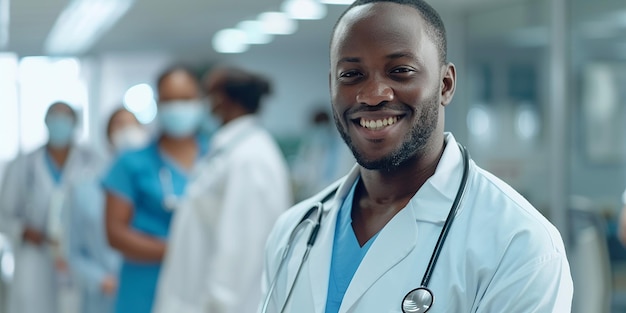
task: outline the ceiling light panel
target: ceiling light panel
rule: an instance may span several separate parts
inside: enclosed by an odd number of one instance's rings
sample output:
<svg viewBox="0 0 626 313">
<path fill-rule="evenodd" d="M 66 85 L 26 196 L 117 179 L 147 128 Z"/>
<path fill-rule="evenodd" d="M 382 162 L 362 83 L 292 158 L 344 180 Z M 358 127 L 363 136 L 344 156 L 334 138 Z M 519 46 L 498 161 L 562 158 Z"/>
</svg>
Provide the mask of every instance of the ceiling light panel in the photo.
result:
<svg viewBox="0 0 626 313">
<path fill-rule="evenodd" d="M 54 55 L 80 55 L 87 51 L 128 11 L 133 4 L 135 0 L 73 0 L 68 5 L 61 13 L 57 19 L 45 42 L 45 50 L 47 54 Z"/>
</svg>

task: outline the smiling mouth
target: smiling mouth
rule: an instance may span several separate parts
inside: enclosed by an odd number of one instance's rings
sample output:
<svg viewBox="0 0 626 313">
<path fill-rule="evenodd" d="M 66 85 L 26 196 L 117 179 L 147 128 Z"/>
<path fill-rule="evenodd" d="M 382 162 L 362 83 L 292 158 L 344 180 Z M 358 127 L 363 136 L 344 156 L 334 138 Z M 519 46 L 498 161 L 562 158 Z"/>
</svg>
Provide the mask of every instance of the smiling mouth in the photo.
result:
<svg viewBox="0 0 626 313">
<path fill-rule="evenodd" d="M 394 117 L 390 117 L 381 119 L 369 120 L 361 117 L 359 122 L 360 126 L 366 128 L 370 130 L 380 130 L 392 125 L 394 125 L 399 119 L 399 117 L 395 116 Z"/>
</svg>

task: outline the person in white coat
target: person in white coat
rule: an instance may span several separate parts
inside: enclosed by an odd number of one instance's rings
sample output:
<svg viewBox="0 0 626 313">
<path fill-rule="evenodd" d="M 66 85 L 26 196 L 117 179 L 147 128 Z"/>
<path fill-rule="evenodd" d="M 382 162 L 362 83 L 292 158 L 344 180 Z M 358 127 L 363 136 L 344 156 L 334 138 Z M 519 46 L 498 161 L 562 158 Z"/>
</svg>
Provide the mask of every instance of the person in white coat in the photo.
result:
<svg viewBox="0 0 626 313">
<path fill-rule="evenodd" d="M 267 243 L 264 277 L 264 300 L 260 307 L 260 312 L 337 313 L 421 312 L 438 313 L 478 312 L 483 313 L 570 312 L 573 289 L 569 266 L 560 233 L 531 204 L 505 183 L 477 166 L 450 133 L 444 133 L 444 113 L 454 94 L 456 79 L 455 66 L 447 61 L 445 29 L 438 13 L 423 0 L 356 0 L 339 19 L 331 39 L 330 64 L 330 90 L 336 126 L 359 163 L 346 177 L 319 194 L 289 210 L 278 221 Z"/>
<path fill-rule="evenodd" d="M 68 212 L 70 217 L 68 243 L 69 248 L 68 263 L 70 270 L 78 281 L 81 293 L 81 313 L 112 313 L 118 282 L 118 273 L 122 257 L 110 247 L 106 237 L 105 226 L 105 192 L 100 182 L 103 172 L 89 177 L 82 177 L 73 183 L 70 189 Z M 109 118 L 106 129 L 109 149 L 112 155 L 145 147 L 150 139 L 149 134 L 132 113 L 123 108 L 114 111 Z"/>
<path fill-rule="evenodd" d="M 11 238 L 15 256 L 15 272 L 10 291 L 8 313 L 51 313 L 58 312 L 59 283 L 60 271 L 66 271 L 65 258 L 66 248 L 65 243 L 61 241 L 65 236 L 66 222 L 64 209 L 67 203 L 68 188 L 74 180 L 89 174 L 92 169 L 101 163 L 101 159 L 89 150 L 73 145 L 72 141 L 77 121 L 76 112 L 66 103 L 58 102 L 49 107 L 45 120 L 49 136 L 47 144 L 31 153 L 14 160 L 7 169 L 0 192 L 0 230 Z"/>
<path fill-rule="evenodd" d="M 263 96 L 269 93 L 269 83 L 261 77 L 238 69 L 220 68 L 210 73 L 207 77 L 205 86 L 210 100 L 212 114 L 223 123 L 212 138 L 208 154 L 196 169 L 196 177 L 190 182 L 186 199 L 175 214 L 166 256 L 160 278 L 154 313 L 198 312 L 225 313 L 254 312 L 260 299 L 264 244 L 275 221 L 292 203 L 287 165 L 277 145 L 270 134 L 262 127 L 255 114 L 260 107 Z"/>
</svg>

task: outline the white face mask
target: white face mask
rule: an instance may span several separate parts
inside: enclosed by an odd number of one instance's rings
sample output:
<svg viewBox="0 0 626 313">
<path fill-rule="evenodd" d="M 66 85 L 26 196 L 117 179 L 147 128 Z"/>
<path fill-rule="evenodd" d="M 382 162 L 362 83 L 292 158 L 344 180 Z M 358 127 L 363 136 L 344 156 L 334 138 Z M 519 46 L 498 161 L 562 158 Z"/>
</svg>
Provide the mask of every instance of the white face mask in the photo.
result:
<svg viewBox="0 0 626 313">
<path fill-rule="evenodd" d="M 111 139 L 112 144 L 118 154 L 119 153 L 128 150 L 138 149 L 143 147 L 147 145 L 150 139 L 148 132 L 139 126 L 128 126 L 113 132 Z"/>
</svg>

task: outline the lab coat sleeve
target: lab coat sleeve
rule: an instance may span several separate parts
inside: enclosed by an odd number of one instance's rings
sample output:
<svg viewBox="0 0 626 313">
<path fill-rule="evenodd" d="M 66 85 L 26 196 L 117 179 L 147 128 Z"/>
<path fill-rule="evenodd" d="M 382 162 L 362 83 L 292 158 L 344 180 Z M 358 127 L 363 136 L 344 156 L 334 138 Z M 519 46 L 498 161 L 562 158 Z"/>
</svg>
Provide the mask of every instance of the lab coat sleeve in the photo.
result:
<svg viewBox="0 0 626 313">
<path fill-rule="evenodd" d="M 79 280 L 82 286 L 90 291 L 95 292 L 100 292 L 101 284 L 108 272 L 92 258 L 89 256 L 87 238 L 92 230 L 86 229 L 81 220 L 81 210 L 85 209 L 81 206 L 88 205 L 102 205 L 99 203 L 81 203 L 80 199 L 87 199 L 84 197 L 78 197 L 79 186 L 74 186 L 69 193 L 69 204 L 68 208 L 69 214 L 69 229 L 67 238 L 68 244 L 68 262 L 71 269 Z"/>
<path fill-rule="evenodd" d="M 244 163 L 231 169 L 227 178 L 223 204 L 219 221 L 217 225 L 215 243 L 216 247 L 214 261 L 208 271 L 208 312 L 215 313 L 234 313 L 241 312 L 242 306 L 255 308 L 259 300 L 261 285 L 261 277 L 265 244 L 272 227 L 279 215 L 287 209 L 289 204 L 284 191 L 280 190 L 282 183 L 271 180 L 277 173 L 270 173 L 264 164 L 255 163 L 254 159 L 248 158 Z M 254 294 L 254 299 L 246 299 L 246 294 Z M 251 301 L 255 303 L 246 303 Z"/>
<path fill-rule="evenodd" d="M 478 306 L 477 313 L 498 313 L 502 312 L 513 313 L 553 313 L 570 312 L 573 292 L 573 285 L 567 260 L 564 253 L 555 253 L 538 257 L 528 262 L 522 267 L 511 269 L 503 268 L 499 269 Z"/>
<path fill-rule="evenodd" d="M 0 231 L 10 238 L 12 244 L 18 246 L 21 242 L 24 230 L 24 225 L 23 216 L 26 204 L 25 195 L 27 192 L 27 174 L 25 168 L 24 159 L 16 159 L 10 163 L 6 171 L 0 187 Z"/>
</svg>

